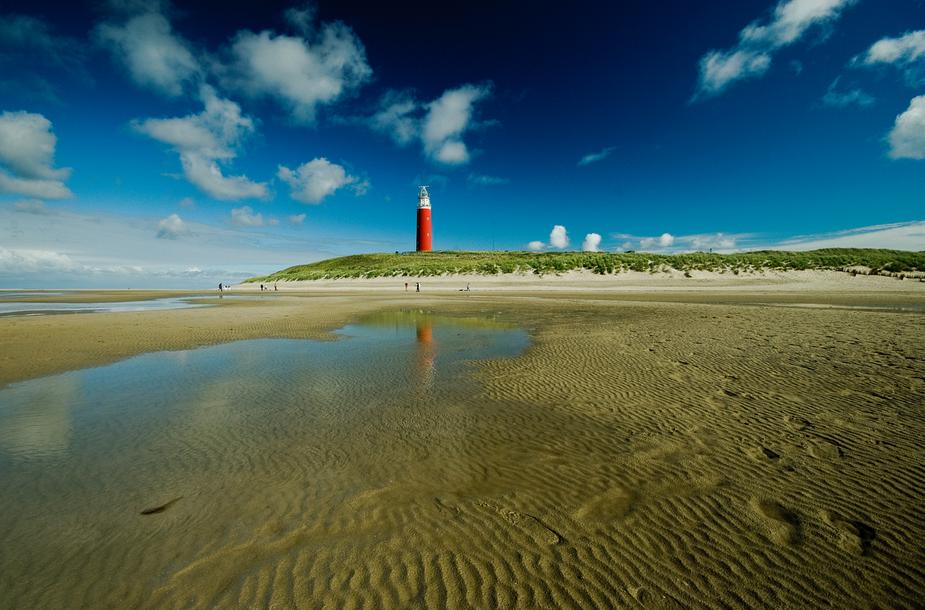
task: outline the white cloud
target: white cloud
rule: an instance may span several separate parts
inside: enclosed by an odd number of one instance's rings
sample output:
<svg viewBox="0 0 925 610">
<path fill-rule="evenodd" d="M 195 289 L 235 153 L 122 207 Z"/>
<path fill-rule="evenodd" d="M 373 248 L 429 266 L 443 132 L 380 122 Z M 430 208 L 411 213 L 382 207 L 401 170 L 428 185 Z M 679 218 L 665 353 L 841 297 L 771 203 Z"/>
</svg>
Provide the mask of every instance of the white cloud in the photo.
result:
<svg viewBox="0 0 925 610">
<path fill-rule="evenodd" d="M 442 96 L 427 105 L 428 110 L 423 122 L 422 141 L 427 154 L 441 163 L 452 165 L 468 163 L 470 156 L 468 150 L 461 137 L 471 126 L 474 104 L 489 94 L 489 88 L 471 85 L 464 85 L 462 87 L 444 92 Z"/>
<path fill-rule="evenodd" d="M 694 100 L 718 95 L 737 80 L 763 75 L 770 67 L 773 51 L 796 42 L 813 26 L 830 24 L 839 18 L 842 11 L 857 0 L 781 0 L 776 6 L 770 19 L 765 23 L 753 22 L 740 31 L 738 44 L 728 50 L 710 50 L 700 60 L 698 85 Z"/>
<path fill-rule="evenodd" d="M 578 162 L 578 166 L 584 166 L 601 161 L 610 156 L 615 147 L 606 147 L 598 152 L 584 155 Z"/>
<path fill-rule="evenodd" d="M 822 103 L 827 106 L 839 108 L 844 108 L 853 105 L 864 107 L 872 105 L 875 101 L 874 98 L 859 88 L 842 91 L 838 91 L 838 84 L 841 77 L 837 77 L 828 88 L 826 93 L 822 99 Z"/>
<path fill-rule="evenodd" d="M 52 123 L 41 114 L 8 111 L 0 114 L 0 193 L 15 193 L 43 199 L 60 199 L 74 196 L 63 182 L 70 176 L 70 168 L 53 168 L 57 139 L 52 130 Z"/>
<path fill-rule="evenodd" d="M 232 209 L 231 214 L 232 224 L 236 226 L 247 227 L 258 227 L 264 224 L 262 213 L 254 213 L 253 209 L 248 206 L 242 206 L 244 207 Z"/>
<path fill-rule="evenodd" d="M 408 92 L 389 91 L 383 96 L 378 110 L 369 121 L 369 125 L 376 131 L 387 134 L 398 144 L 404 146 L 419 137 L 420 129 L 420 119 L 414 115 L 419 110 L 419 105 Z"/>
<path fill-rule="evenodd" d="M 20 249 L 9 249 L 0 247 L 0 275 L 5 274 L 39 273 L 50 271 L 72 271 L 78 268 L 77 264 L 67 255 L 52 251 L 46 250 Z"/>
<path fill-rule="evenodd" d="M 368 182 L 348 174 L 343 166 L 329 162 L 326 158 L 321 157 L 303 164 L 294 170 L 284 166 L 279 166 L 277 176 L 288 184 L 292 189 L 290 195 L 292 199 L 308 204 L 319 204 L 326 198 L 345 186 L 353 185 L 356 194 L 364 194 L 368 188 Z"/>
<path fill-rule="evenodd" d="M 775 243 L 771 247 L 776 249 L 801 251 L 825 248 L 879 248 L 915 251 L 925 251 L 925 220 L 870 226 L 819 235 L 797 237 Z"/>
<path fill-rule="evenodd" d="M 894 127 L 888 135 L 888 139 L 890 146 L 889 156 L 894 159 L 906 158 L 920 160 L 925 158 L 925 95 L 913 98 L 905 111 L 896 117 Z"/>
<path fill-rule="evenodd" d="M 657 238 L 653 237 L 640 238 L 640 247 L 646 250 L 650 250 L 656 247 L 662 249 L 666 249 L 673 246 L 676 238 L 669 233 L 664 233 Z"/>
<path fill-rule="evenodd" d="M 706 234 L 687 236 L 679 239 L 679 241 L 689 244 L 692 249 L 698 251 L 710 251 L 714 250 L 721 251 L 731 251 L 735 249 L 737 241 L 735 236 L 732 236 L 721 233 Z"/>
<path fill-rule="evenodd" d="M 582 244 L 582 251 L 589 252 L 598 252 L 602 237 L 599 233 L 590 233 L 586 235 Z"/>
<path fill-rule="evenodd" d="M 179 206 L 188 209 L 196 209 L 196 201 L 189 197 L 185 197 L 179 201 Z"/>
<path fill-rule="evenodd" d="M 304 37 L 281 35 L 268 31 L 257 33 L 246 31 L 239 32 L 230 48 L 230 64 L 222 68 L 225 84 L 252 97 L 268 97 L 276 99 L 286 107 L 297 121 L 307 123 L 314 122 L 318 107 L 334 102 L 368 81 L 372 75 L 362 43 L 348 26 L 339 22 L 321 24 L 316 30 L 312 23 L 313 13 L 309 10 L 295 11 L 289 10 L 286 17 L 301 29 Z"/>
<path fill-rule="evenodd" d="M 498 186 L 507 184 L 511 181 L 506 178 L 487 175 L 473 174 L 469 174 L 467 180 L 469 184 L 476 186 Z"/>
<path fill-rule="evenodd" d="M 383 232 L 357 237 L 354 232 L 314 230 L 310 236 L 298 237 L 293 233 L 255 227 L 237 227 L 228 222 L 217 225 L 196 223 L 184 218 L 184 224 L 196 239 L 158 240 L 156 233 L 161 217 L 114 214 L 86 214 L 63 208 L 45 216 L 21 213 L 12 205 L 0 205 L 0 246 L 15 254 L 0 254 L 8 263 L 0 265 L 0 285 L 11 287 L 79 288 L 212 287 L 219 281 L 231 282 L 247 277 L 269 273 L 289 266 L 362 251 L 395 251 L 402 247 L 401 240 Z M 137 209 L 139 202 L 126 201 L 126 208 Z M 34 272 L 29 269 L 49 269 Z"/>
<path fill-rule="evenodd" d="M 536 240 L 537 241 L 530 241 L 527 245 L 528 250 L 535 252 L 542 251 L 546 246 L 544 242 Z"/>
<path fill-rule="evenodd" d="M 549 241 L 550 245 L 557 248 L 562 249 L 566 248 L 569 244 L 566 228 L 561 225 L 555 225 L 550 234 Z"/>
<path fill-rule="evenodd" d="M 165 16 L 154 8 L 142 13 L 131 16 L 123 24 L 103 23 L 96 28 L 96 36 L 112 53 L 114 58 L 125 65 L 132 79 L 138 84 L 168 96 L 177 97 L 183 92 L 184 84 L 195 79 L 200 74 L 200 68 L 187 42 L 172 31 L 171 24 Z"/>
<path fill-rule="evenodd" d="M 770 68 L 771 58 L 767 53 L 737 49 L 732 51 L 718 51 L 712 50 L 702 57 L 700 63 L 700 79 L 697 97 L 705 97 L 719 94 L 730 84 L 736 80 L 763 75 Z"/>
<path fill-rule="evenodd" d="M 34 199 L 29 200 L 22 200 L 15 203 L 13 208 L 18 212 L 39 215 L 47 215 L 53 213 L 47 207 L 43 201 Z"/>
<path fill-rule="evenodd" d="M 185 177 L 207 195 L 220 200 L 238 200 L 246 198 L 265 198 L 267 194 L 266 184 L 253 182 L 245 176 L 224 176 L 218 162 L 227 162 L 235 158 L 241 142 L 254 131 L 254 123 L 250 118 L 241 114 L 240 107 L 232 101 L 218 97 L 210 86 L 202 86 L 200 95 L 205 107 L 201 113 L 184 117 L 163 119 L 148 119 L 131 123 L 136 131 L 173 147 L 179 154 Z"/>
<path fill-rule="evenodd" d="M 863 55 L 855 59 L 866 65 L 887 64 L 908 64 L 925 58 L 925 30 L 911 31 L 897 38 L 884 38 L 876 42 Z"/>
<path fill-rule="evenodd" d="M 157 238 L 164 239 L 174 239 L 188 232 L 185 224 L 179 216 L 174 213 L 160 221 L 158 225 Z"/>
<path fill-rule="evenodd" d="M 291 224 L 295 225 L 299 225 L 303 224 L 306 218 L 306 214 L 302 213 L 288 216 L 288 220 Z"/>
<path fill-rule="evenodd" d="M 466 84 L 454 89 L 446 90 L 439 98 L 427 103 L 417 103 L 408 92 L 388 92 L 381 101 L 379 111 L 369 119 L 369 125 L 375 130 L 388 135 L 399 145 L 406 145 L 414 141 L 420 141 L 426 156 L 432 160 L 445 165 L 461 165 L 469 162 L 471 154 L 463 138 L 464 134 L 476 126 L 474 119 L 476 104 L 490 96 L 490 86 Z"/>
</svg>

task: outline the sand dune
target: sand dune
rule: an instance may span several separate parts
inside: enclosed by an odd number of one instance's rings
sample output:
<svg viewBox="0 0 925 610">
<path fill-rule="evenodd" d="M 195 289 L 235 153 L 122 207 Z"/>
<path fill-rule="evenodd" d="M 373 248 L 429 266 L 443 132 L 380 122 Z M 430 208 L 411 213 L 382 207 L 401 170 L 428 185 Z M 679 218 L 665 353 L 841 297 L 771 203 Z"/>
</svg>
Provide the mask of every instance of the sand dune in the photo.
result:
<svg viewBox="0 0 925 610">
<path fill-rule="evenodd" d="M 139 314 L 85 314 L 38 320 L 0 320 L 0 331 L 18 342 L 22 331 L 38 342 L 49 332 L 83 338 L 80 319 L 106 320 L 121 351 L 100 347 L 96 363 L 147 350 L 255 336 L 322 336 L 327 326 L 376 309 L 418 307 L 455 315 L 487 313 L 530 330 L 534 342 L 521 357 L 476 362 L 460 382 L 411 399 L 389 383 L 390 363 L 370 354 L 368 383 L 383 383 L 376 396 L 332 373 L 288 379 L 241 378 L 200 388 L 195 419 L 167 424 L 157 444 L 124 428 L 124 443 L 144 448 L 151 461 L 126 470 L 125 481 L 90 476 L 94 484 L 80 489 L 54 476 L 33 480 L 35 500 L 8 511 L 18 479 L 0 481 L 0 544 L 29 551 L 0 557 L 0 605 L 8 607 L 376 607 L 539 608 L 636 607 L 917 607 L 925 597 L 925 524 L 920 515 L 925 486 L 921 439 L 925 429 L 925 316 L 914 313 L 741 305 L 735 297 L 725 303 L 639 302 L 587 297 L 430 297 L 416 301 L 401 296 L 292 298 L 257 305 Z M 31 377 L 7 363 L 5 380 Z M 166 509 L 144 517 L 138 512 L 179 499 Z M 142 323 L 150 330 L 133 344 L 133 327 Z M 66 506 L 55 500 L 62 488 L 71 490 Z M 128 426 L 115 416 L 108 427 Z"/>
</svg>

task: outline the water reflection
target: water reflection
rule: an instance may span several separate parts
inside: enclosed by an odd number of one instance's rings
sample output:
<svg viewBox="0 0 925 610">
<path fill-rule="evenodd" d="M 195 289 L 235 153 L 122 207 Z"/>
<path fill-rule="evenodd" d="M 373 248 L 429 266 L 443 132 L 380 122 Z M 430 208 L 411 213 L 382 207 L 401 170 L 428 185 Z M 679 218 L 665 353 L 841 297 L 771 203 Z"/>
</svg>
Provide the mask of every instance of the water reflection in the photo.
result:
<svg viewBox="0 0 925 610">
<path fill-rule="evenodd" d="M 416 375 L 416 387 L 420 390 L 428 390 L 432 385 L 436 375 L 436 358 L 437 348 L 433 336 L 433 321 L 429 319 L 419 319 L 416 324 L 416 337 L 417 343 L 415 371 Z"/>
<path fill-rule="evenodd" d="M 62 456 L 67 450 L 72 437 L 71 408 L 79 399 L 81 385 L 79 379 L 72 376 L 60 375 L 46 379 L 20 384 L 3 391 L 0 413 L 0 450 L 20 459 L 44 458 Z"/>
</svg>

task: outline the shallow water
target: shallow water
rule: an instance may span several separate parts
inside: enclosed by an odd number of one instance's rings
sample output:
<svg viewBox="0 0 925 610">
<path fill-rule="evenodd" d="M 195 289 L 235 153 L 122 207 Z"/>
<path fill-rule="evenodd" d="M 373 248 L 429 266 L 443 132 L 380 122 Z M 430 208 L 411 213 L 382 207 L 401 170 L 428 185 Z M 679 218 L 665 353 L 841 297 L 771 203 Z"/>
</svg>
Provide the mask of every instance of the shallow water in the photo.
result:
<svg viewBox="0 0 925 610">
<path fill-rule="evenodd" d="M 97 312 L 118 312 L 151 311 L 197 307 L 201 307 L 206 305 L 191 303 L 187 298 L 162 298 L 139 301 L 66 303 L 58 302 L 43 303 L 31 302 L 0 302 L 0 315 L 42 315 L 64 313 Z"/>
<path fill-rule="evenodd" d="M 0 391 L 0 554 L 0 606 L 41 607 L 136 605 L 170 582 L 164 578 L 208 554 L 251 539 L 269 523 L 283 531 L 335 527 L 326 511 L 348 498 L 399 477 L 433 477 L 433 471 L 415 469 L 438 445 L 454 453 L 454 443 L 465 443 L 466 400 L 479 391 L 467 374 L 471 360 L 516 356 L 529 345 L 527 332 L 486 319 L 453 319 L 411 313 L 380 316 L 340 329 L 334 341 L 268 339 L 245 341 L 194 350 L 146 354 L 115 364 L 14 384 Z M 239 572 L 220 563 L 209 575 Z"/>
</svg>

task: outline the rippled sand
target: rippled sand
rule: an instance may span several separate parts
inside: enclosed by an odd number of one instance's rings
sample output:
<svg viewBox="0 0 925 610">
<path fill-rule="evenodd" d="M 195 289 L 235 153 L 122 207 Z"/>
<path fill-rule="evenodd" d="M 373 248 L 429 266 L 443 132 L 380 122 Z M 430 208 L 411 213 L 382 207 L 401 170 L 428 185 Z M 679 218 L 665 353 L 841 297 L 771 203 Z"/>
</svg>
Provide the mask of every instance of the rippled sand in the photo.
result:
<svg viewBox="0 0 925 610">
<path fill-rule="evenodd" d="M 255 336 L 318 336 L 364 312 L 415 307 L 457 315 L 485 313 L 530 331 L 533 343 L 521 357 L 477 362 L 457 385 L 404 395 L 384 380 L 381 396 L 332 376 L 304 387 L 316 393 L 319 382 L 345 409 L 293 427 L 261 411 L 287 402 L 302 386 L 281 380 L 252 380 L 202 388 L 200 417 L 166 429 L 167 444 L 143 457 L 143 487 L 98 473 L 83 490 L 53 476 L 33 479 L 33 502 L 18 501 L 9 481 L 0 481 L 0 548 L 30 548 L 20 555 L 0 554 L 0 604 L 9 607 L 544 607 L 917 607 L 925 597 L 925 450 L 925 316 L 919 313 L 759 306 L 753 296 L 708 297 L 712 303 L 690 303 L 690 295 L 643 302 L 576 295 L 541 296 L 290 297 L 269 303 L 139 314 L 84 314 L 37 320 L 0 320 L 0 334 L 14 352 L 56 337 L 64 353 L 27 367 L 0 358 L 0 379 L 8 382 L 72 368 L 82 357 L 97 365 L 151 349 L 176 349 Z M 253 409 L 229 410 L 229 396 Z M 830 303 L 832 296 L 811 294 L 808 302 Z M 179 496 L 178 502 L 147 516 L 138 511 L 159 508 Z M 124 442 L 134 447 L 146 439 L 128 437 Z M 390 366 L 376 359 L 370 372 Z"/>
</svg>

